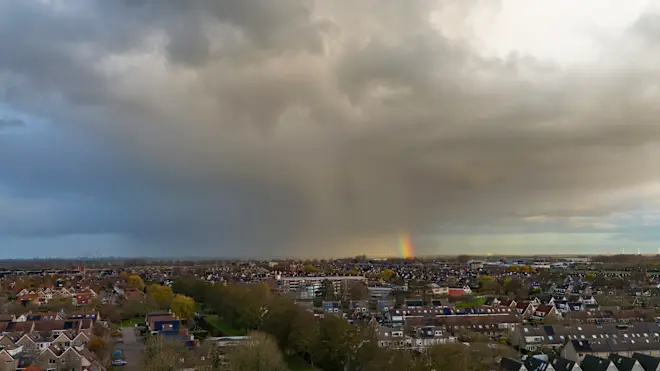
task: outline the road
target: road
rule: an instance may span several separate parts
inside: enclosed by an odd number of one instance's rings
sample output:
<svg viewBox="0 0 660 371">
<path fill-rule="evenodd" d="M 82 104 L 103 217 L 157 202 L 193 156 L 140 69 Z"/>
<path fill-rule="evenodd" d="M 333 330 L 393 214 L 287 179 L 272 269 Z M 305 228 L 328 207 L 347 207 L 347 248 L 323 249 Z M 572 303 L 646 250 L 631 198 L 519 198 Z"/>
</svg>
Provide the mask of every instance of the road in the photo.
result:
<svg viewBox="0 0 660 371">
<path fill-rule="evenodd" d="M 140 370 L 139 366 L 141 357 L 141 353 L 144 346 L 143 342 L 136 337 L 136 331 L 134 327 L 124 327 L 122 330 L 123 343 L 117 344 L 116 349 L 120 349 L 122 351 L 124 358 L 127 362 L 127 366 L 121 367 L 125 371 L 138 371 Z"/>
</svg>

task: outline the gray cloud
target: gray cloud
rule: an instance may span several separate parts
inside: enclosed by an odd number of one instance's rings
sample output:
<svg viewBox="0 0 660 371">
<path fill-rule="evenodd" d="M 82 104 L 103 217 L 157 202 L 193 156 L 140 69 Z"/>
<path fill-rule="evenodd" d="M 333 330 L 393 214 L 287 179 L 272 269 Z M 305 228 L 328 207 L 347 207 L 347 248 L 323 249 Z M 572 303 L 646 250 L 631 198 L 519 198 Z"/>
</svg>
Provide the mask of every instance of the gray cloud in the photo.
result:
<svg viewBox="0 0 660 371">
<path fill-rule="evenodd" d="M 0 55 L 0 102 L 49 121 L 44 130 L 0 140 L 0 182 L 8 191 L 0 197 L 8 200 L 0 218 L 14 221 L 0 225 L 0 233 L 19 236 L 122 235 L 150 254 L 178 254 L 183 245 L 199 253 L 238 255 L 313 253 L 319 255 L 355 253 L 346 242 L 403 232 L 435 234 L 493 231 L 516 233 L 562 230 L 529 225 L 523 218 L 540 215 L 596 217 L 633 208 L 658 194 L 632 191 L 658 182 L 657 165 L 660 128 L 656 125 L 659 70 L 620 56 L 623 45 L 607 46 L 609 61 L 598 68 L 567 67 L 516 54 L 503 58 L 484 57 L 468 39 L 449 38 L 428 21 L 431 1 L 308 2 L 304 1 L 69 1 L 56 10 L 32 1 L 0 3 L 0 49 L 14 51 Z M 49 202 L 36 218 L 12 219 L 13 211 L 47 198 Z M 626 35 L 643 32 L 645 40 L 658 38 L 642 17 Z M 21 24 L 35 25 L 25 32 L 16 33 Z M 642 46 L 632 52 L 645 55 Z M 658 55 L 647 54 L 656 63 Z"/>
<path fill-rule="evenodd" d="M 7 128 L 12 128 L 25 126 L 25 122 L 23 120 L 15 118 L 0 118 L 0 129 Z"/>
</svg>

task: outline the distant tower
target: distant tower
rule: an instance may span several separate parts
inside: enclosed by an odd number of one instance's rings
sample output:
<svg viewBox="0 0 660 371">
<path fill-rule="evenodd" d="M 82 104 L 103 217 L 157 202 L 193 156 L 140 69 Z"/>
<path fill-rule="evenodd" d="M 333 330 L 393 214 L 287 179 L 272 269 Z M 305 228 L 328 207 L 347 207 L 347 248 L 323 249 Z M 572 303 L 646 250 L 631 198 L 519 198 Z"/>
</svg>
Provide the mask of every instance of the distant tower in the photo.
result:
<svg viewBox="0 0 660 371">
<path fill-rule="evenodd" d="M 638 248 L 637 251 L 637 255 L 641 255 L 640 248 Z"/>
<path fill-rule="evenodd" d="M 623 247 L 622 250 L 622 255 L 625 255 L 625 247 Z"/>
</svg>

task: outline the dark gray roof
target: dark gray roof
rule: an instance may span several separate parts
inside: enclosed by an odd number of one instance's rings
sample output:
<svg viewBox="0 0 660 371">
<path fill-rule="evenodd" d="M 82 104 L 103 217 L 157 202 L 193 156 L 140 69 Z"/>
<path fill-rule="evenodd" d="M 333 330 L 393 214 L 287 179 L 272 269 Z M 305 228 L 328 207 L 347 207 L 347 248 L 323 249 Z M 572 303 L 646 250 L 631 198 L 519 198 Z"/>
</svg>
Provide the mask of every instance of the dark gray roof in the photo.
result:
<svg viewBox="0 0 660 371">
<path fill-rule="evenodd" d="M 660 365 L 660 358 L 640 353 L 634 353 L 631 357 L 637 360 L 645 371 L 653 371 L 657 370 Z"/>
<path fill-rule="evenodd" d="M 551 362 L 551 363 L 553 367 L 556 371 L 572 371 L 573 368 L 576 362 L 567 359 L 562 357 L 555 357 Z"/>
<path fill-rule="evenodd" d="M 528 357 L 525 361 L 524 364 L 527 370 L 530 371 L 545 371 L 549 368 L 549 363 L 537 358 L 532 357 Z"/>
<path fill-rule="evenodd" d="M 500 362 L 500 370 L 505 371 L 520 371 L 523 366 L 523 363 L 519 361 L 509 358 L 502 358 Z"/>
<path fill-rule="evenodd" d="M 619 355 L 612 352 L 608 358 L 616 365 L 618 371 L 632 371 L 637 361 L 636 359 Z"/>
<path fill-rule="evenodd" d="M 611 361 L 607 359 L 605 359 L 591 355 L 587 355 L 583 360 L 580 366 L 583 371 L 606 371 Z"/>
</svg>

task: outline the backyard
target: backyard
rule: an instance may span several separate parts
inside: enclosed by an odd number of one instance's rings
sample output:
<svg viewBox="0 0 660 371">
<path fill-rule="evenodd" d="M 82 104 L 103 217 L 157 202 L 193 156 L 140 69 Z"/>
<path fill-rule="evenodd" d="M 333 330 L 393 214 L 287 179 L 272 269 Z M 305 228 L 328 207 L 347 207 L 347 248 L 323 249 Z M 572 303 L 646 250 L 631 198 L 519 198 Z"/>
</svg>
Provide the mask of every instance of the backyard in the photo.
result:
<svg viewBox="0 0 660 371">
<path fill-rule="evenodd" d="M 121 327 L 133 327 L 137 325 L 144 324 L 145 322 L 145 318 L 143 317 L 136 317 L 131 319 L 123 320 L 121 322 Z"/>
<path fill-rule="evenodd" d="M 215 314 L 210 314 L 205 317 L 206 321 L 211 325 L 221 332 L 226 336 L 241 336 L 245 335 L 245 332 L 234 328 L 225 322 L 219 315 Z"/>
</svg>

